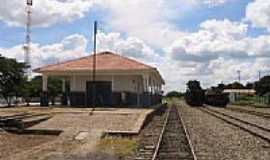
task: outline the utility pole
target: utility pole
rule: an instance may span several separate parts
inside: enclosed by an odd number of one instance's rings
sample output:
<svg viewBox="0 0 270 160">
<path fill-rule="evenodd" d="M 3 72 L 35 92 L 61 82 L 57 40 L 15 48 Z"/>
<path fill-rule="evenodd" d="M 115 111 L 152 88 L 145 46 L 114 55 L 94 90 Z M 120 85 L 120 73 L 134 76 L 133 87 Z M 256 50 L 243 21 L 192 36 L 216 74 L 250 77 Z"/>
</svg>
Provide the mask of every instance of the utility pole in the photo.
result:
<svg viewBox="0 0 270 160">
<path fill-rule="evenodd" d="M 31 37 L 31 11 L 32 13 L 31 9 L 33 8 L 31 8 L 33 4 L 32 0 L 26 0 L 26 4 L 27 6 L 26 11 L 27 9 L 27 15 L 26 30 L 26 34 L 25 45 L 23 46 L 24 52 L 25 50 L 24 61 L 27 66 L 28 67 L 26 71 L 28 81 L 29 80 L 31 79 L 31 60 L 30 60 L 31 58 L 30 54 L 31 48 L 30 49 Z"/>
<path fill-rule="evenodd" d="M 94 39 L 93 54 L 93 65 L 92 80 L 92 86 L 93 84 L 92 88 L 93 86 L 92 91 L 92 108 L 93 108 L 91 113 L 89 114 L 92 115 L 94 110 L 95 110 L 96 100 L 96 82 L 95 84 L 96 78 L 96 48 L 97 50 L 96 44 L 97 28 L 97 21 L 94 21 Z"/>
<path fill-rule="evenodd" d="M 241 82 L 241 71 L 239 70 L 237 70 L 238 76 L 238 80 L 240 84 Z"/>
</svg>

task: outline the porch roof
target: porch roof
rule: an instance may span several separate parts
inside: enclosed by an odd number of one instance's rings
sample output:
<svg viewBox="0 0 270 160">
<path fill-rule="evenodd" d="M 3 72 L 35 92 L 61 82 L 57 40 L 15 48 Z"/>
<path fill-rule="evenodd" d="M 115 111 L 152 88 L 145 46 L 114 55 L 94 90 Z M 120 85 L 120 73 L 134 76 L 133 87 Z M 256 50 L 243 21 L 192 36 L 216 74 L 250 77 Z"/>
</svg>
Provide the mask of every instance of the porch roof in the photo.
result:
<svg viewBox="0 0 270 160">
<path fill-rule="evenodd" d="M 161 80 L 164 85 L 166 83 L 165 82 L 156 68 L 149 65 L 144 64 L 135 60 L 122 56 L 119 54 L 114 53 L 106 51 L 107 52 L 101 52 L 97 54 L 96 55 L 96 71 L 101 73 L 104 72 L 126 72 L 130 73 L 137 72 L 151 72 L 157 74 Z M 33 70 L 34 72 L 39 73 L 67 73 L 69 72 L 76 73 L 93 71 L 93 62 L 94 56 L 92 55 L 88 56 L 77 59 L 55 64 L 44 66 Z"/>
<path fill-rule="evenodd" d="M 126 70 L 144 70 L 155 69 L 154 67 L 144 64 L 129 58 L 121 56 L 121 55 L 110 52 L 103 52 L 96 54 L 96 70 L 99 71 L 105 71 Z M 93 60 L 94 56 L 92 55 L 90 56 L 84 57 L 77 59 L 64 62 L 57 64 L 49 65 L 34 69 L 34 72 L 41 73 L 46 72 L 59 71 L 57 72 L 70 71 L 88 71 L 93 70 Z"/>
</svg>

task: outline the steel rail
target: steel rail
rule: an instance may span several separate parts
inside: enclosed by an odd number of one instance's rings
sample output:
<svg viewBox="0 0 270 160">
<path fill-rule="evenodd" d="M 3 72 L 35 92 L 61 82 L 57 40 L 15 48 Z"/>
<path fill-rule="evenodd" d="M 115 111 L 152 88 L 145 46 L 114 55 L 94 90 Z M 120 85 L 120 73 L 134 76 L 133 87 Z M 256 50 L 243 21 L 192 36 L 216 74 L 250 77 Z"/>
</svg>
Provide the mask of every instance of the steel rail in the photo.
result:
<svg viewBox="0 0 270 160">
<path fill-rule="evenodd" d="M 231 116 L 228 116 L 218 113 L 212 111 L 206 108 L 197 108 L 200 110 L 205 113 L 206 113 L 223 121 L 227 123 L 228 124 L 232 125 L 241 129 L 242 130 L 247 132 L 252 135 L 256 137 L 258 137 L 268 142 L 269 144 L 270 142 L 270 138 L 262 134 L 257 133 L 257 132 L 250 129 L 248 129 L 239 124 L 233 122 L 223 117 L 226 117 L 230 119 L 232 119 L 232 118 L 229 117 Z M 244 124 L 252 126 L 255 124 L 249 125 L 252 124 L 248 122 Z M 244 123 L 240 121 L 239 121 L 237 122 Z M 233 120 L 237 121 L 238 120 L 234 119 Z M 269 131 L 264 130 L 264 131 L 269 132 Z"/>
<path fill-rule="evenodd" d="M 270 132 L 270 129 L 263 127 L 254 123 L 249 122 L 245 120 L 243 120 L 241 119 L 228 114 L 221 112 L 208 108 L 205 108 L 208 110 L 212 112 L 216 112 L 214 113 L 220 114 L 224 116 L 229 117 L 231 119 L 233 119 L 242 123 L 255 127 L 267 132 Z"/>
<path fill-rule="evenodd" d="M 155 149 L 155 151 L 153 155 L 152 160 L 155 160 L 156 159 L 159 152 L 160 146 L 163 139 L 163 136 L 165 132 L 166 127 L 168 123 L 168 119 L 170 115 L 172 108 L 172 107 L 177 107 L 175 106 L 173 106 L 169 108 L 168 113 L 167 113 L 165 121 L 160 135 L 157 145 Z M 185 136 L 187 139 L 190 151 L 191 151 L 192 156 L 194 160 L 197 160 L 197 156 L 196 156 L 194 148 L 190 139 L 190 137 L 186 127 L 178 109 L 176 108 L 177 112 L 177 115 L 180 120 L 180 122 L 184 130 Z"/>
<path fill-rule="evenodd" d="M 197 160 L 197 156 L 196 156 L 194 148 L 192 142 L 190 138 L 190 135 L 185 125 L 180 113 L 179 108 L 177 108 L 177 112 L 179 117 L 185 133 L 187 139 L 189 144 L 190 149 L 192 153 L 192 155 L 194 159 L 195 160 Z"/>
<path fill-rule="evenodd" d="M 229 110 L 241 113 L 245 113 L 259 117 L 267 119 L 270 119 L 270 114 L 256 111 L 243 109 L 241 108 L 227 108 L 225 109 Z"/>
<path fill-rule="evenodd" d="M 162 141 L 165 130 L 166 127 L 168 122 L 168 118 L 170 114 L 171 110 L 171 107 L 169 107 L 165 120 L 163 126 L 162 125 L 162 130 L 159 137 L 158 142 L 155 149 L 154 153 L 152 157 L 152 160 L 155 160 L 159 151 L 160 145 L 161 145 L 161 141 Z"/>
</svg>

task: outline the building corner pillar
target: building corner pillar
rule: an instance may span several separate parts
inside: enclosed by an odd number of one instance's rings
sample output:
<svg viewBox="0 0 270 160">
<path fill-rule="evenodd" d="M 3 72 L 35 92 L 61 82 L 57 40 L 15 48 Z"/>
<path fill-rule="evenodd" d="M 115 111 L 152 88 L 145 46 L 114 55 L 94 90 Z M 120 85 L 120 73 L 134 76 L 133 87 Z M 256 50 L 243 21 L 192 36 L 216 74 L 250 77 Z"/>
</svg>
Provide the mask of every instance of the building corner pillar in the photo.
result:
<svg viewBox="0 0 270 160">
<path fill-rule="evenodd" d="M 66 89 L 66 81 L 64 77 L 62 80 L 62 91 L 61 104 L 65 106 L 68 104 L 67 96 Z"/>
<path fill-rule="evenodd" d="M 48 90 L 48 76 L 43 74 L 42 77 L 42 91 L 40 97 L 40 106 L 49 106 Z"/>
</svg>

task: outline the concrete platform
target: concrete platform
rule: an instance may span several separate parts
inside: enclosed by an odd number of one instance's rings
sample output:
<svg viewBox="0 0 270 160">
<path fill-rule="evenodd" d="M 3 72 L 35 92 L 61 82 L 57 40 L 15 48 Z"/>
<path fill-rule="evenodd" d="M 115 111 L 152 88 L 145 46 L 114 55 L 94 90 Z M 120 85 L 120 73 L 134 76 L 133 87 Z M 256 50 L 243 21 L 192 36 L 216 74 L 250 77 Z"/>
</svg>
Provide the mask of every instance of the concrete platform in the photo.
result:
<svg viewBox="0 0 270 160">
<path fill-rule="evenodd" d="M 67 155 L 67 153 L 71 155 L 84 155 L 94 151 L 96 145 L 105 134 L 138 134 L 144 125 L 146 120 L 154 114 L 155 109 L 142 109 L 120 108 L 96 108 L 92 115 L 88 114 L 93 110 L 90 108 L 46 108 L 37 107 L 33 108 L 16 108 L 0 110 L 0 115 L 4 116 L 5 115 L 24 113 L 39 114 L 48 114 L 53 117 L 47 120 L 27 129 L 27 131 L 61 131 L 61 134 L 54 140 L 32 148 L 23 152 L 18 153 L 6 158 L 5 160 L 28 160 L 37 159 L 41 160 L 50 159 L 54 159 L 59 155 Z"/>
<path fill-rule="evenodd" d="M 144 121 L 145 121 L 146 117 L 154 111 L 153 109 L 131 109 L 126 108 L 122 109 L 113 109 L 101 111 L 99 110 L 93 111 L 91 115 L 88 114 L 92 111 L 80 111 L 78 114 L 78 111 L 72 113 L 68 112 L 59 114 L 56 114 L 50 119 L 33 127 L 29 128 L 31 130 L 59 130 L 64 132 L 68 130 L 81 131 L 86 131 L 97 130 L 101 131 L 105 133 L 127 133 L 138 134 L 143 125 Z"/>
<path fill-rule="evenodd" d="M 30 128 L 28 130 L 41 130 L 61 131 L 63 132 L 72 130 L 77 131 L 86 131 L 97 130 L 101 131 L 105 133 L 120 134 L 138 134 L 144 123 L 148 115 L 152 114 L 155 109 L 133 108 L 95 108 L 94 110 L 91 108 L 65 108 L 61 107 L 55 108 L 33 107 L 19 107 L 15 108 L 5 108 L 0 110 L 0 117 L 9 116 L 25 113 L 34 114 L 47 114 L 53 116 L 49 120 L 45 121 Z M 92 115 L 88 115 L 91 111 Z"/>
</svg>

